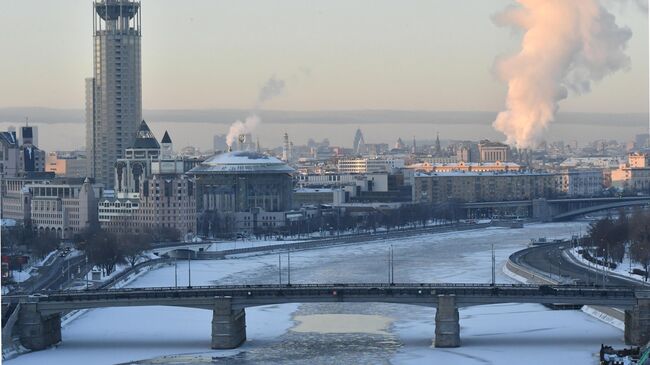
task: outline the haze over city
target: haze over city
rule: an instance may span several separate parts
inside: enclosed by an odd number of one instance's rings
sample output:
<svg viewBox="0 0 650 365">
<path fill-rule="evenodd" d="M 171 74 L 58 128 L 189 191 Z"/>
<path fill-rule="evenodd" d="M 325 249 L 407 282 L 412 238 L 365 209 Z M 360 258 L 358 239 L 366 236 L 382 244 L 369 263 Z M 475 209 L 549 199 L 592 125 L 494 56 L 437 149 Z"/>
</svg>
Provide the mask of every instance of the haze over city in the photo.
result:
<svg viewBox="0 0 650 365">
<path fill-rule="evenodd" d="M 264 110 L 312 111 L 335 110 L 373 110 L 487 112 L 479 117 L 463 114 L 453 119 L 428 115 L 418 119 L 432 126 L 424 129 L 431 139 L 437 130 L 447 138 L 462 139 L 462 134 L 454 125 L 454 119 L 468 120 L 487 127 L 504 107 L 507 85 L 498 78 L 494 67 L 496 59 L 517 52 L 523 32 L 497 26 L 495 17 L 513 2 L 505 0 L 470 1 L 413 1 L 395 6 L 390 1 L 356 2 L 332 1 L 307 4 L 299 1 L 275 2 L 225 2 L 197 1 L 190 7 L 179 7 L 176 1 L 158 1 L 141 14 L 151 37 L 144 36 L 142 44 L 143 112 L 162 122 L 184 123 L 202 114 L 201 123 L 192 125 L 201 135 L 225 133 L 230 122 L 219 113 L 210 116 L 209 109 L 239 109 L 238 117 L 244 116 L 252 108 L 260 88 L 272 75 L 286 82 L 283 93 L 262 105 Z M 21 123 L 27 116 L 36 124 L 49 123 L 56 119 L 28 109 L 6 110 L 18 107 L 39 107 L 75 109 L 64 113 L 64 118 L 74 123 L 83 121 L 83 81 L 92 71 L 91 46 L 88 37 L 92 24 L 83 5 L 78 1 L 45 2 L 23 1 L 4 4 L 11 10 L 0 13 L 0 31 L 7 34 L 18 32 L 21 37 L 2 37 L 0 48 L 17 57 L 2 57 L 0 69 L 12 71 L 0 73 L 0 83 L 12 86 L 0 89 L 0 124 Z M 605 1 L 620 27 L 629 28 L 631 36 L 624 49 L 630 61 L 623 69 L 597 82 L 589 93 L 572 94 L 560 103 L 558 119 L 567 124 L 573 121 L 568 112 L 626 114 L 624 127 L 633 129 L 627 138 L 617 128 L 605 130 L 607 135 L 623 140 L 644 130 L 648 112 L 648 47 L 647 16 L 631 1 Z M 373 115 L 365 118 L 339 113 L 327 126 L 315 126 L 338 144 L 348 145 L 348 140 L 336 140 L 339 125 L 350 134 L 360 123 L 372 123 Z M 47 148 L 70 149 L 83 146 L 83 132 L 71 124 L 55 128 L 44 126 L 48 132 L 69 136 L 47 144 Z M 261 140 L 263 144 L 279 144 L 283 127 L 262 127 Z M 393 143 L 394 128 L 366 131 L 379 141 Z M 178 140 L 189 143 L 193 138 L 184 127 L 167 126 L 180 135 Z M 298 138 L 307 140 L 309 129 L 295 126 Z M 562 127 L 551 124 L 550 135 L 556 137 L 566 131 Z M 420 126 L 406 126 L 404 138 L 410 138 Z M 596 118 L 616 126 L 619 117 Z M 400 117 L 387 119 L 392 124 L 409 123 Z M 198 145 L 207 149 L 210 140 L 199 140 Z M 164 113 L 168 109 L 189 111 L 185 113 Z M 503 134 L 493 133 L 489 137 L 503 139 Z M 274 118 L 273 123 L 280 123 L 283 118 Z"/>
</svg>

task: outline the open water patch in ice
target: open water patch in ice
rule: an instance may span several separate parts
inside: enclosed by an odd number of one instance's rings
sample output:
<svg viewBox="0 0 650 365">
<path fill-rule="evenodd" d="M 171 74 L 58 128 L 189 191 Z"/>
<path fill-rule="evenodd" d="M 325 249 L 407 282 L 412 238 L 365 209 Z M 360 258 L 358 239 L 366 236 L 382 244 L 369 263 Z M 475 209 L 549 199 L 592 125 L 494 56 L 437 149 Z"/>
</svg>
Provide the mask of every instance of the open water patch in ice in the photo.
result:
<svg viewBox="0 0 650 365">
<path fill-rule="evenodd" d="M 339 333 L 361 333 L 383 335 L 388 335 L 387 328 L 394 320 L 386 316 L 374 315 L 344 314 L 316 314 L 312 315 L 302 315 L 294 316 L 294 320 L 300 322 L 291 330 L 295 332 L 312 332 L 324 334 Z"/>
</svg>

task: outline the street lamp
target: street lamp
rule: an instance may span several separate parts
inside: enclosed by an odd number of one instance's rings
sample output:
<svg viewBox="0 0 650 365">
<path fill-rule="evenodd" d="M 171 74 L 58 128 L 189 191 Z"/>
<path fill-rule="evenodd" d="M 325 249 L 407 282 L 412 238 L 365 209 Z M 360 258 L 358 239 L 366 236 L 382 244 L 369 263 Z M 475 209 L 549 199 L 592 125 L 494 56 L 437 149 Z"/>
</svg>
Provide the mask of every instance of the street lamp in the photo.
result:
<svg viewBox="0 0 650 365">
<path fill-rule="evenodd" d="M 191 250 L 188 249 L 188 288 L 191 288 L 191 259 L 190 254 L 191 256 Z"/>
</svg>

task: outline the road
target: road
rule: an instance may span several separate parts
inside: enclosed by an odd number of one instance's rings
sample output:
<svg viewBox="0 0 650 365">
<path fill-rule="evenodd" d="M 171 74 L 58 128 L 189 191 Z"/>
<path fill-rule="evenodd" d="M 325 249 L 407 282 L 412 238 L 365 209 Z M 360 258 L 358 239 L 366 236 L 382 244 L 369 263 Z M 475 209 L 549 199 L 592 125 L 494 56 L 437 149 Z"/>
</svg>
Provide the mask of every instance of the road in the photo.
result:
<svg viewBox="0 0 650 365">
<path fill-rule="evenodd" d="M 554 243 L 528 248 L 515 253 L 509 258 L 515 263 L 532 268 L 537 271 L 547 275 L 554 280 L 561 278 L 568 282 L 572 279 L 580 280 L 589 285 L 599 285 L 620 286 L 637 286 L 643 284 L 629 280 L 613 276 L 604 275 L 596 270 L 591 270 L 567 260 L 562 254 L 562 250 L 569 247 L 569 243 Z"/>
<path fill-rule="evenodd" d="M 64 288 L 73 281 L 90 270 L 90 265 L 87 265 L 85 255 L 60 257 L 57 253 L 50 261 L 38 269 L 38 274 L 33 275 L 31 278 L 20 284 L 20 286 L 6 295 L 12 295 L 27 294 L 43 290 L 59 290 Z M 2 302 L 2 326 L 4 327 L 6 321 L 15 307 L 9 305 L 4 299 Z"/>
</svg>

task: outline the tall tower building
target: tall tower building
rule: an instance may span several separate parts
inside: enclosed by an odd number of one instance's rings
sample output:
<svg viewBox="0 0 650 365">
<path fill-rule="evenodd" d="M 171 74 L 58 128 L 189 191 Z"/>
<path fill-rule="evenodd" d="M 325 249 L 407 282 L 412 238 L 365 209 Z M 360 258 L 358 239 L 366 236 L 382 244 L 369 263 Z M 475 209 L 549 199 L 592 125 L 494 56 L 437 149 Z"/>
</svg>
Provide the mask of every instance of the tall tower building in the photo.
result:
<svg viewBox="0 0 650 365">
<path fill-rule="evenodd" d="M 142 117 L 141 106 L 141 27 L 140 2 L 132 0 L 101 0 L 93 2 L 93 36 L 94 40 L 93 69 L 93 77 L 86 79 L 86 139 L 88 174 L 109 189 L 114 186 L 113 171 L 117 158 L 124 158 L 124 150 L 133 144 Z"/>
<path fill-rule="evenodd" d="M 360 129 L 357 129 L 355 133 L 353 144 L 353 152 L 356 156 L 365 152 L 365 143 L 363 135 Z"/>
</svg>

